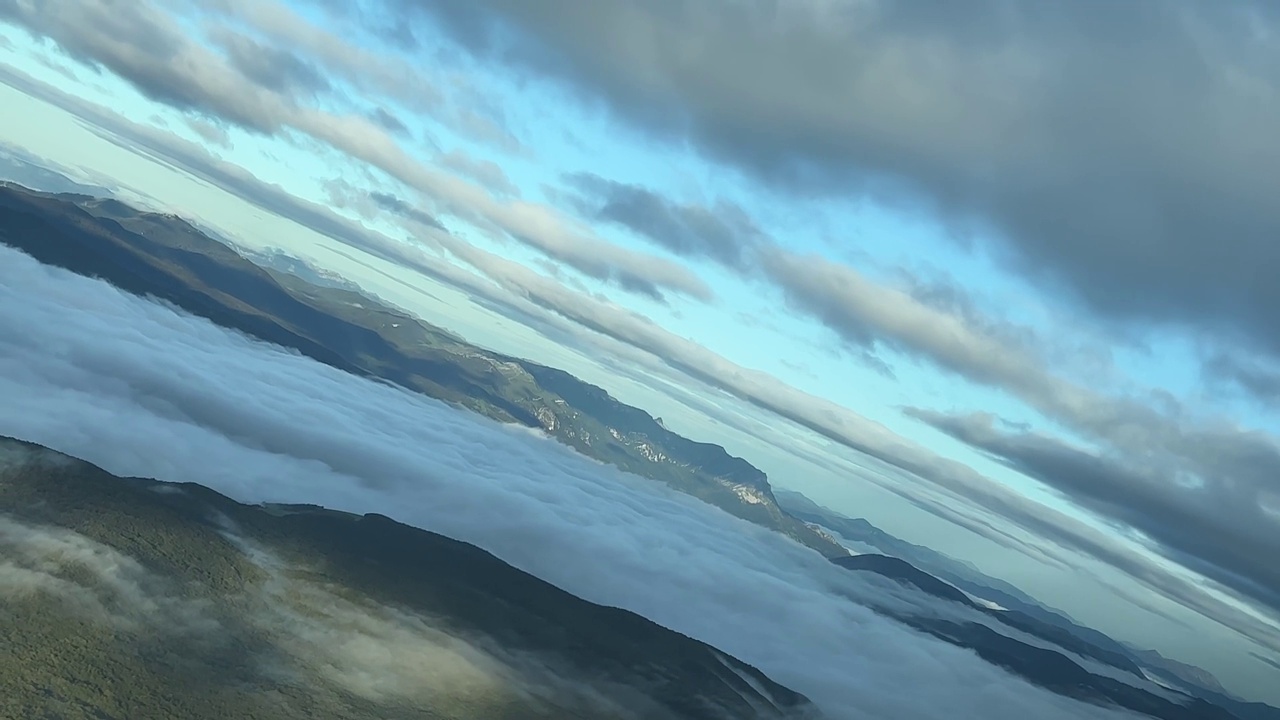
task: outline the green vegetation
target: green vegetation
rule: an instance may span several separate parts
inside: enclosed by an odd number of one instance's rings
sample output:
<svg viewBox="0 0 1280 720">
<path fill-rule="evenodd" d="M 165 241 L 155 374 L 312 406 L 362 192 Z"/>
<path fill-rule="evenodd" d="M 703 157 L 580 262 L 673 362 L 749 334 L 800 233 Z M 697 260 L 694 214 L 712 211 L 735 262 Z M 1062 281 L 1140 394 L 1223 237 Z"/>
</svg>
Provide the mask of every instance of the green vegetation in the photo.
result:
<svg viewBox="0 0 1280 720">
<path fill-rule="evenodd" d="M 309 506 L 245 506 L 197 485 L 116 478 L 99 469 L 14 440 L 0 439 L 0 461 L 23 453 L 26 459 L 0 468 L 0 616 L 0 717 L 80 719 L 221 718 L 273 719 L 310 718 L 780 718 L 809 713 L 807 700 L 742 663 L 632 613 L 588 603 L 506 564 L 478 548 L 376 516 L 357 516 Z"/>
</svg>

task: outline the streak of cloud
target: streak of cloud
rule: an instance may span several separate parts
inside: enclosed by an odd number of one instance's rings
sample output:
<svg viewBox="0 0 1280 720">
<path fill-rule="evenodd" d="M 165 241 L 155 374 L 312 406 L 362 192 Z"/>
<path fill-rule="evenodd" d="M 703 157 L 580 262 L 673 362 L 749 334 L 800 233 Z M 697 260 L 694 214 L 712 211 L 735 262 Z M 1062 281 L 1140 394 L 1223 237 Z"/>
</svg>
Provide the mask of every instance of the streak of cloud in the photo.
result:
<svg viewBox="0 0 1280 720">
<path fill-rule="evenodd" d="M 483 186 L 419 161 L 383 125 L 360 114 L 335 114 L 306 103 L 303 96 L 276 91 L 271 81 L 264 85 L 227 58 L 185 31 L 177 19 L 150 0 L 119 6 L 99 0 L 73 0 L 74 6 L 55 9 L 50 5 L 0 2 L 0 18 L 22 26 L 37 37 L 52 39 L 71 57 L 117 75 L 151 100 L 266 136 L 282 137 L 292 130 L 311 137 L 417 191 L 437 214 L 449 214 L 498 238 L 522 243 L 593 278 L 660 301 L 670 291 L 709 301 L 713 295 L 708 285 L 687 267 L 665 258 L 635 251 L 599 238 L 589 227 L 566 218 L 545 205 L 497 197 Z M 253 40 L 236 37 L 232 29 L 218 31 L 223 47 L 261 48 Z"/>
</svg>

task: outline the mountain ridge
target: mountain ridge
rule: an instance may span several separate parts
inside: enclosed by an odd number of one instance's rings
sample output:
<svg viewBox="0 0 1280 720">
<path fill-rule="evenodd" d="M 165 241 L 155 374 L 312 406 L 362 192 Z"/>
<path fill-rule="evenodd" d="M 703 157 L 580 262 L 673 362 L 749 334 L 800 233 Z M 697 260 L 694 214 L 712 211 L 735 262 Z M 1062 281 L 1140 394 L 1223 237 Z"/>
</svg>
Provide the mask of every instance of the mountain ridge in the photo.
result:
<svg viewBox="0 0 1280 720">
<path fill-rule="evenodd" d="M 311 506 L 244 505 L 201 485 L 114 476 L 96 466 L 31 443 L 0 436 L 0 546 L 27 571 L 18 578 L 47 577 L 0 608 L 0 633 L 7 641 L 7 657 L 0 661 L 0 716 L 43 717 L 32 710 L 58 707 L 65 718 L 137 717 L 360 718 L 376 717 L 495 719 L 582 717 L 794 720 L 818 717 L 809 701 L 741 660 L 628 611 L 587 602 L 508 564 L 479 548 L 375 514 L 358 515 Z M 421 697 L 413 688 L 415 657 L 457 663 L 469 676 L 484 671 L 530 687 L 482 686 L 474 694 L 442 686 Z M 370 639 L 395 645 L 395 635 L 373 632 L 385 624 L 412 640 L 395 651 L 410 670 L 334 655 L 315 667 L 310 654 L 331 652 L 309 637 L 340 647 L 349 635 L 357 648 Z M 151 608 L 141 616 L 118 602 L 103 602 L 93 611 L 74 602 L 81 594 L 108 598 L 114 586 L 134 587 L 131 603 Z M 147 638 L 181 624 L 181 650 L 158 652 Z M 407 681 L 396 693 L 363 686 L 366 669 Z M 199 676 L 216 671 L 232 682 L 187 689 Z M 255 659 L 276 657 L 294 669 L 282 674 L 258 666 Z M 66 644 L 58 625 L 74 628 L 86 640 Z M 110 666 L 117 663 L 137 677 L 124 679 Z M 330 664 L 345 673 L 335 680 L 324 673 Z M 95 690 L 100 676 L 114 692 Z"/>
<path fill-rule="evenodd" d="M 213 322 L 295 350 L 344 371 L 388 381 L 503 421 L 537 428 L 586 455 L 671 486 L 747 520 L 781 532 L 829 557 L 847 554 L 842 546 L 780 509 L 764 472 L 718 445 L 696 442 L 668 430 L 645 411 L 620 403 L 605 391 L 559 370 L 471 345 L 455 334 L 402 311 L 346 289 L 323 287 L 264 268 L 175 215 L 139 211 L 120 201 L 79 194 L 44 193 L 0 182 L 0 240 L 46 263 L 104 279 L 131 293 L 160 297 Z"/>
</svg>

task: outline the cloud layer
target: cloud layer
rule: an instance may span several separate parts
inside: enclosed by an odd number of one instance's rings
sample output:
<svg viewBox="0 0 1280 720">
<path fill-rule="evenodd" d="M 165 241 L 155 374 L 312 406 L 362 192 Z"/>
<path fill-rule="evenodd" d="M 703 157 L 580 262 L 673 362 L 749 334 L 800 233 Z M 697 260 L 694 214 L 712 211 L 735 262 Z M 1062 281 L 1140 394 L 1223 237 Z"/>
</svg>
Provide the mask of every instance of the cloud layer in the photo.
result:
<svg viewBox="0 0 1280 720">
<path fill-rule="evenodd" d="M 575 2 L 384 0 L 379 6 L 408 22 L 429 17 L 474 54 L 532 77 L 555 76 L 589 102 L 603 102 L 629 123 L 676 142 L 690 141 L 709 155 L 781 187 L 843 196 L 851 190 L 932 209 L 963 236 L 999 234 L 1019 270 L 1036 279 L 1051 279 L 1104 314 L 1185 323 L 1213 333 L 1245 331 L 1256 345 L 1280 353 L 1280 289 L 1262 269 L 1280 264 L 1280 210 L 1272 200 L 1280 186 L 1274 167 L 1280 163 L 1280 52 L 1273 41 L 1280 23 L 1274 4 L 1262 0 L 1221 3 L 1151 0 L 1119 4 L 1105 2 L 981 0 L 958 8 L 946 3 L 905 4 L 884 0 L 850 3 L 745 1 L 711 6 L 691 0 Z"/>
<path fill-rule="evenodd" d="M 724 649 L 813 698 L 833 717 L 938 718 L 955 716 L 1073 718 L 1113 715 L 1035 689 L 963 651 L 920 637 L 850 601 L 906 602 L 865 586 L 804 548 L 689 499 L 592 461 L 529 431 L 501 426 L 397 389 L 352 377 L 119 292 L 101 283 L 47 268 L 12 250 L 0 249 L 0 388 L 8 400 L 0 411 L 0 433 L 17 435 L 85 458 L 117 473 L 199 481 L 242 500 L 317 502 L 358 512 L 376 511 L 480 545 L 506 560 L 588 599 L 629 609 Z"/>
<path fill-rule="evenodd" d="M 747 369 L 630 311 L 455 238 L 424 218 L 415 219 L 417 237 L 481 273 L 473 274 L 415 246 L 396 241 L 281 190 L 167 132 L 139 125 L 12 72 L 4 80 L 72 111 L 98 127 L 103 136 L 211 182 L 268 211 L 291 219 L 334 239 L 464 290 L 479 302 L 522 318 L 552 336 L 645 366 L 649 371 L 673 373 L 678 383 L 693 381 L 731 394 L 889 464 L 894 478 L 882 486 L 918 507 L 1009 548 L 1030 555 L 1065 572 L 1076 562 L 1041 541 L 1077 551 L 1118 568 L 1142 585 L 1264 643 L 1280 645 L 1274 629 L 1206 594 L 1195 584 L 1166 572 L 1125 544 L 1024 497 L 960 463 L 942 457 L 833 402 L 797 390 L 762 372 Z M 1163 420 L 1150 413 L 1134 415 L 1121 405 L 1121 412 L 1092 412 L 1107 399 L 1066 383 L 1039 366 L 1024 333 L 993 325 L 973 312 L 949 313 L 908 293 L 873 283 L 849 268 L 822 261 L 813 282 L 803 283 L 805 261 L 765 242 L 754 260 L 784 288 L 795 285 L 800 307 L 826 308 L 818 314 L 852 343 L 875 347 L 886 344 L 916 353 L 969 378 L 1021 392 L 1044 408 L 1086 409 L 1105 421 L 1125 420 L 1130 428 L 1125 437 L 1160 438 L 1184 451 L 1194 445 L 1172 441 Z M 392 216 L 408 217 L 409 204 L 394 196 L 364 199 L 352 194 L 342 200 L 374 212 L 390 203 Z M 1157 420 L 1155 429 L 1136 436 L 1132 430 L 1148 420 Z M 844 475 L 849 469 L 832 466 L 833 472 Z M 813 455 L 814 462 L 829 463 L 830 459 Z M 1025 532 L 1043 540 L 1029 543 Z"/>
</svg>

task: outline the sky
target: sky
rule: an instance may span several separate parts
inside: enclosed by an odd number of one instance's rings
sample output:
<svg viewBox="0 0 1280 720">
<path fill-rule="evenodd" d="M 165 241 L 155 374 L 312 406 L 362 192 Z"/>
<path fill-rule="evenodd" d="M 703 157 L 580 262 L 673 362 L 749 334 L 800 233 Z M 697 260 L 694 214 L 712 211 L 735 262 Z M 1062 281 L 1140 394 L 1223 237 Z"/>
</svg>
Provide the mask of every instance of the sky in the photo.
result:
<svg viewBox="0 0 1280 720">
<path fill-rule="evenodd" d="M 182 0 L 0 2 L 0 140 L 9 150 L 152 207 L 182 214 L 252 250 L 281 249 L 348 276 L 396 303 L 479 344 L 562 367 L 653 413 L 682 435 L 720 443 L 768 472 L 771 481 L 905 538 L 953 554 L 1114 636 L 1211 669 L 1231 691 L 1280 703 L 1274 660 L 1280 658 L 1279 484 L 1280 292 L 1269 269 L 1280 265 L 1280 177 L 1279 19 L 1268 2 L 1006 2 L 894 4 L 877 0 L 514 2 Z"/>
</svg>

